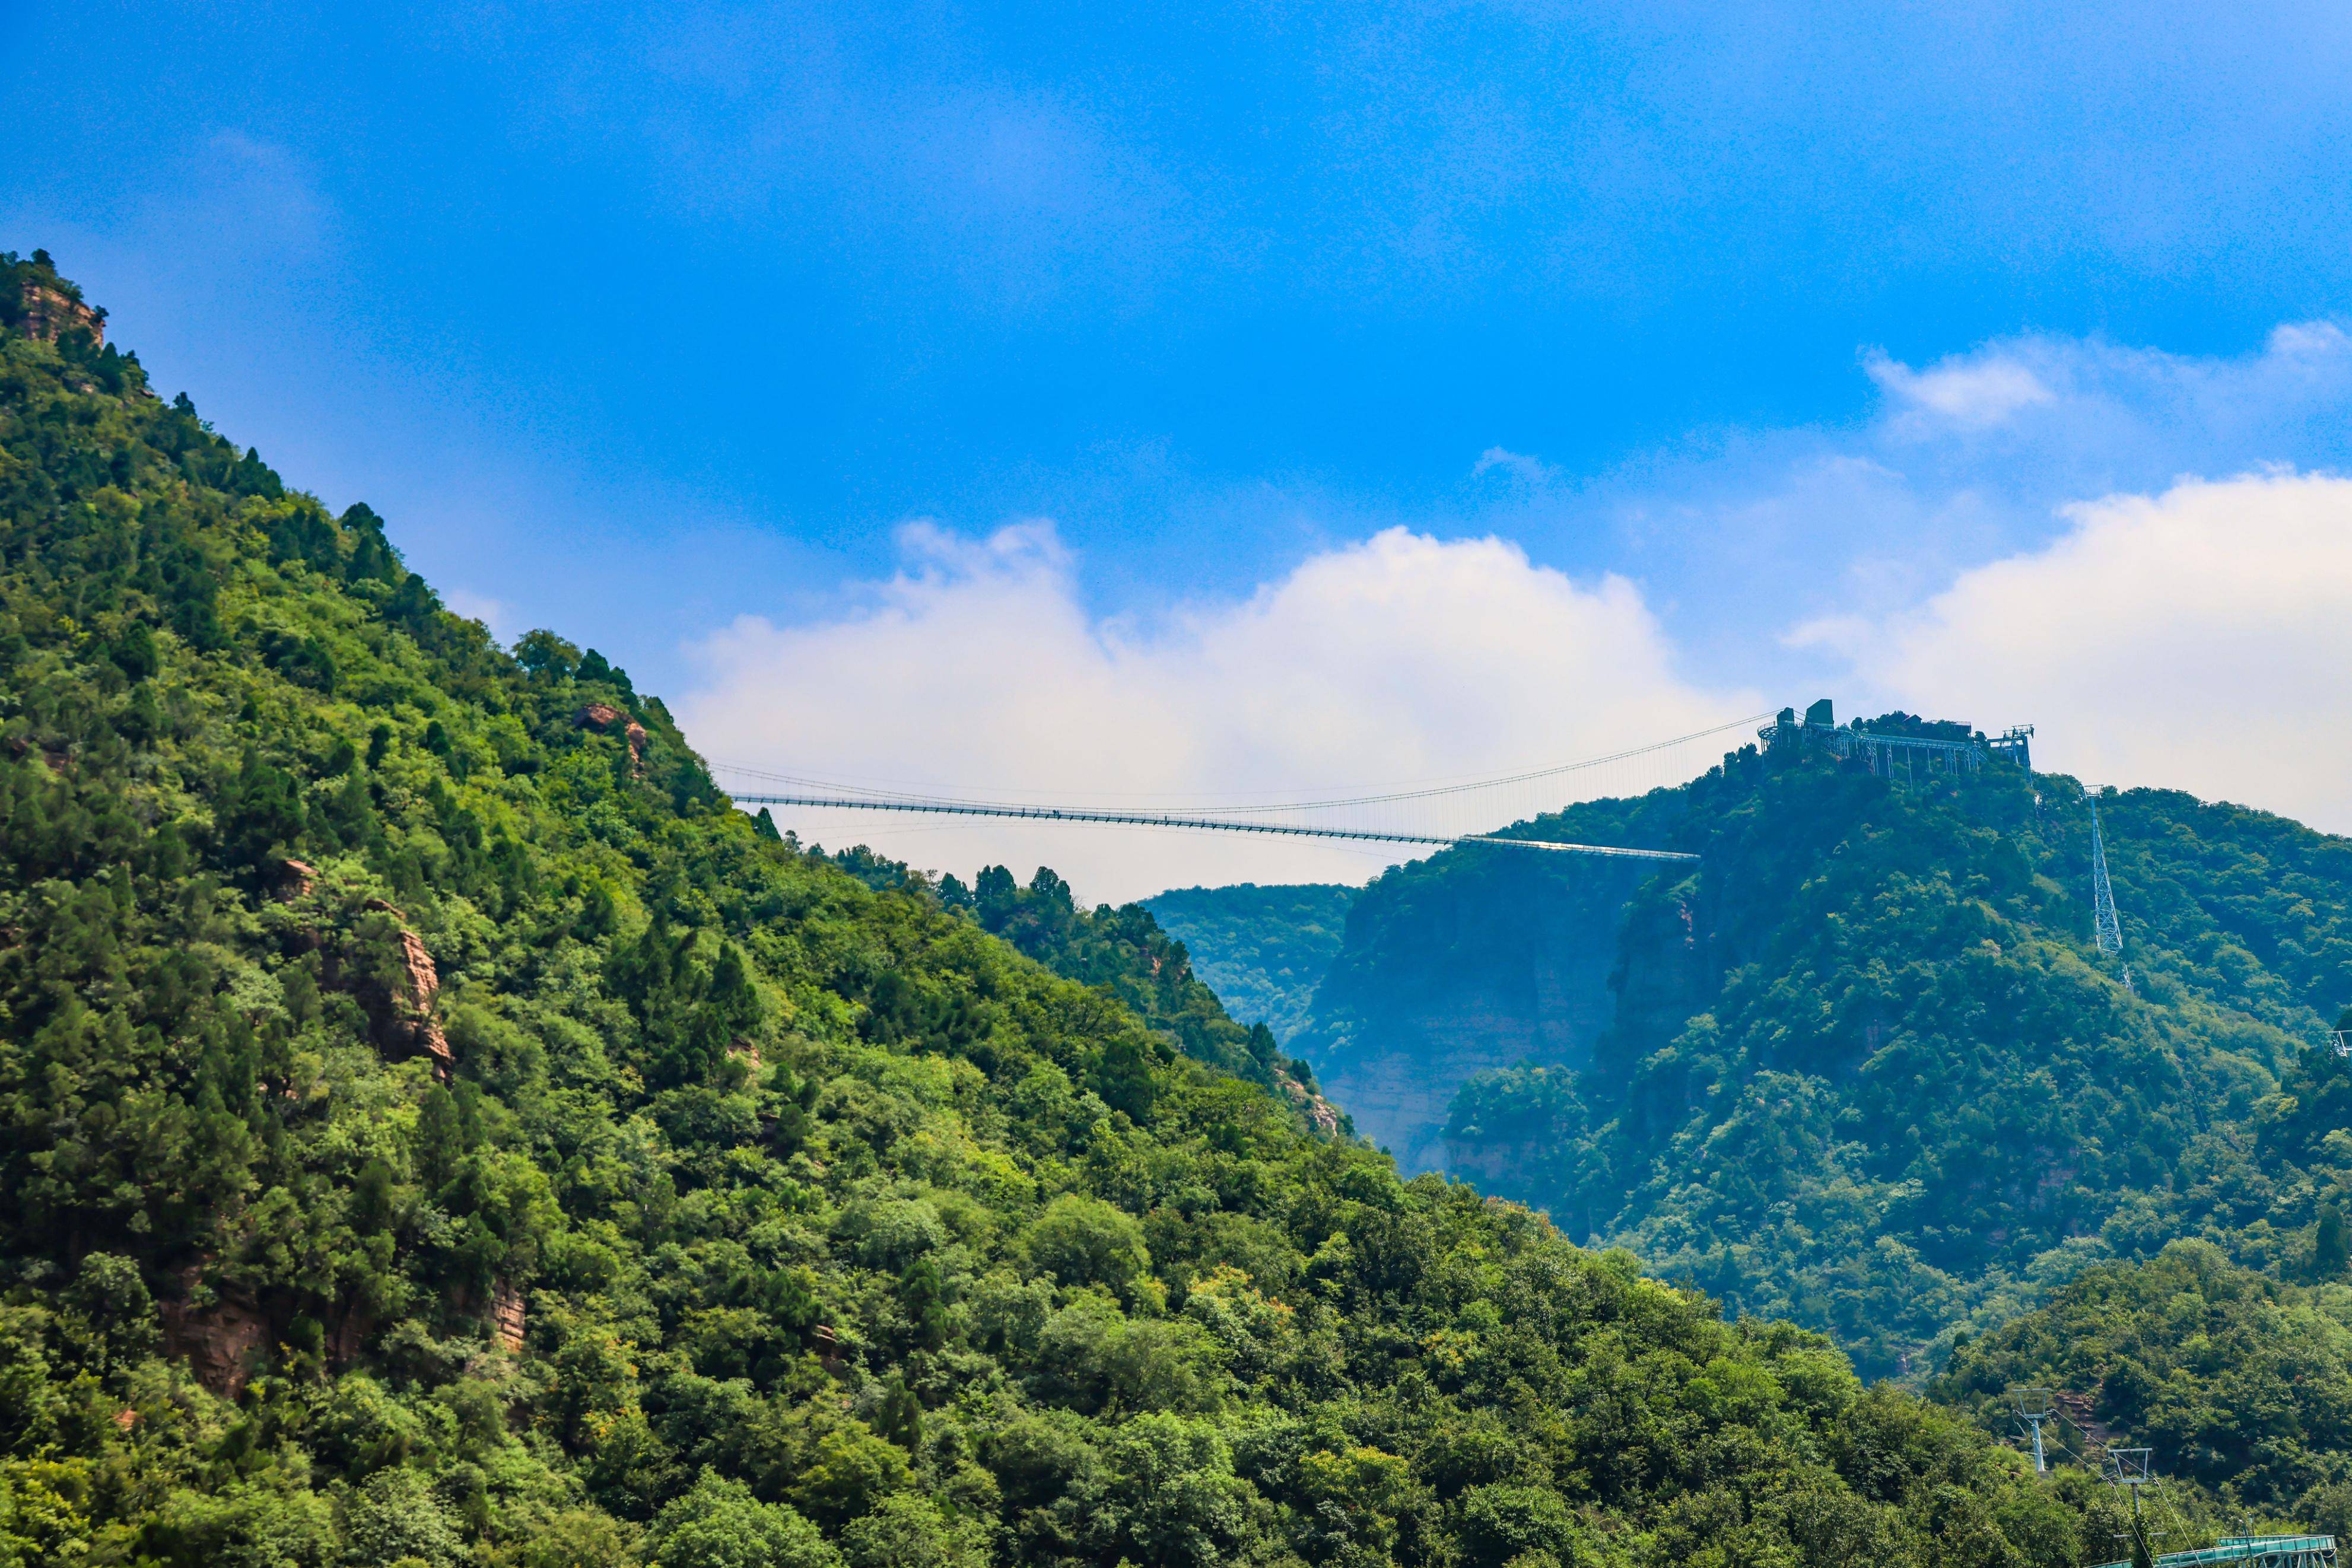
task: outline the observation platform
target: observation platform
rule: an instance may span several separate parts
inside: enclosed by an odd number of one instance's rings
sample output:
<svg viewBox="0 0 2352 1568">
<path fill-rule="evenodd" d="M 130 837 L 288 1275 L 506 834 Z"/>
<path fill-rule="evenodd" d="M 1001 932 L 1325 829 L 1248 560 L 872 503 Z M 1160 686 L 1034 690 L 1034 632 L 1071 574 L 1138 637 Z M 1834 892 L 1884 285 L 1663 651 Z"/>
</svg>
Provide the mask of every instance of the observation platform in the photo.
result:
<svg viewBox="0 0 2352 1568">
<path fill-rule="evenodd" d="M 1990 758 L 2005 758 L 2031 774 L 2030 727 L 2015 727 L 2000 737 L 1988 737 L 1957 722 L 1919 720 L 1906 715 L 1889 716 L 1903 727 L 1895 730 L 1866 729 L 1859 719 L 1843 727 L 1835 724 L 1832 705 L 1826 699 L 1812 703 L 1801 721 L 1793 708 L 1781 709 L 1773 724 L 1757 732 L 1766 749 L 1785 751 L 1814 747 L 1843 758 L 1860 758 L 1872 773 L 1902 783 L 1922 777 L 1972 775 L 1979 772 Z"/>
</svg>

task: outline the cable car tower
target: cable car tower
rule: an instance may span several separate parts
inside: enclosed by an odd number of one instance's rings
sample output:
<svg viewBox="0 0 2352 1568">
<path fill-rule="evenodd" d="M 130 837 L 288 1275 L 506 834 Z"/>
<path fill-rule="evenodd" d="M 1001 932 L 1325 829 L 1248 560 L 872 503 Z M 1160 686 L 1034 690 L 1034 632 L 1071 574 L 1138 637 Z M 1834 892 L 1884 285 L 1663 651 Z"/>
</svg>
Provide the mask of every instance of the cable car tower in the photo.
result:
<svg viewBox="0 0 2352 1568">
<path fill-rule="evenodd" d="M 2336 1540 L 2331 1535 L 2254 1535 L 2249 1523 L 2239 1536 L 2225 1536 L 2210 1546 L 2156 1553 L 2150 1533 L 2194 1537 L 2189 1522 L 2168 1500 L 2153 1468 L 2150 1448 L 2105 1448 L 2104 1468 L 2107 1482 L 2129 1493 L 2131 1558 L 2102 1568 L 2220 1568 L 2226 1563 L 2243 1568 L 2337 1568 Z M 2164 1522 L 2159 1525 L 2142 1513 L 2141 1494 L 2145 1490 L 2153 1500 L 2153 1508 Z"/>
<path fill-rule="evenodd" d="M 2134 1568 L 2154 1562 L 2141 1512 L 2140 1492 L 2152 1479 L 2152 1448 L 2109 1448 L 2105 1452 L 2108 1482 L 2126 1490 L 2131 1501 L 2131 1535 L 2134 1550 L 2131 1561 Z"/>
<path fill-rule="evenodd" d="M 2032 1449 L 2036 1473 L 2046 1472 L 2049 1469 L 2043 1445 L 2042 1424 L 2053 1417 L 2054 1402 L 2051 1390 L 2044 1388 L 2015 1388 L 2011 1391 L 2020 1424 L 2030 1429 Z"/>
</svg>

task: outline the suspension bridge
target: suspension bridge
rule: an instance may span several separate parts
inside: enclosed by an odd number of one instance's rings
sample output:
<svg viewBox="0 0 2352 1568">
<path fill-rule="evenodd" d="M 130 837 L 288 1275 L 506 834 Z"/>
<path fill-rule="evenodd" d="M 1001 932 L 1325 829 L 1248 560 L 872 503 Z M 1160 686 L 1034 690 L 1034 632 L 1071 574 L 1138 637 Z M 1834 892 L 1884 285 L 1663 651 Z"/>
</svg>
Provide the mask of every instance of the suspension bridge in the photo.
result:
<svg viewBox="0 0 2352 1568">
<path fill-rule="evenodd" d="M 1697 854 L 1659 847 L 1577 842 L 1494 830 L 1495 824 L 1526 821 L 1576 800 L 1641 793 L 1664 784 L 1681 783 L 1713 764 L 1723 737 L 1770 716 L 1759 713 L 1645 745 L 1576 761 L 1494 776 L 1423 780 L 1358 792 L 1284 792 L 1289 798 L 1115 796 L 1043 802 L 1004 791 L 944 793 L 872 781 L 858 783 L 773 772 L 741 764 L 713 762 L 739 806 L 989 818 L 1439 847 L 1476 844 L 1539 852 L 1675 863 L 1696 863 Z"/>
<path fill-rule="evenodd" d="M 729 791 L 737 805 L 872 813 L 996 819 L 1411 845 L 1436 849 L 1463 845 L 1664 863 L 1696 863 L 1698 854 L 1660 847 L 1568 841 L 1492 825 L 1530 822 L 1579 800 L 1634 796 L 1703 774 L 1725 735 L 1769 717 L 1757 736 L 1766 750 L 1821 748 L 1902 787 L 1973 776 L 1997 758 L 2032 774 L 2030 726 L 1987 737 L 1957 724 L 1905 723 L 1892 729 L 1835 723 L 1830 702 L 1813 703 L 1801 719 L 1793 708 L 1749 716 L 1604 756 L 1497 776 L 1434 780 L 1352 794 L 1312 793 L 1290 799 L 1170 802 L 1164 796 L 1050 802 L 978 793 L 941 794 L 896 784 L 847 782 L 768 771 L 745 764 L 712 762 L 712 770 L 736 780 Z M 2102 958 L 2119 958 L 2124 946 L 2098 814 L 2099 790 L 2084 786 L 2089 821 L 2095 945 Z M 2336 1051 L 2352 1056 L 2352 1031 L 2331 1036 Z M 2122 984 L 2137 991 L 2130 966 L 2122 965 Z"/>
<path fill-rule="evenodd" d="M 1679 863 L 1696 862 L 1694 853 L 1655 846 L 1570 841 L 1496 825 L 1528 822 L 1580 800 L 1637 796 L 1657 787 L 1684 783 L 1715 763 L 1725 737 L 1775 716 L 1757 713 L 1651 743 L 1580 760 L 1492 776 L 1427 779 L 1353 792 L 1281 792 L 1272 797 L 1105 796 L 1044 801 L 1026 792 L 968 790 L 948 793 L 899 781 L 851 781 L 775 772 L 740 763 L 713 762 L 738 804 L 830 811 L 999 819 L 1399 844 L 1432 848 L 1480 844 L 1536 852 Z M 1860 758 L 1890 778 L 1973 771 L 2006 741 L 1837 729 L 1828 720 L 1828 704 L 1816 704 L 1799 726 L 1790 709 L 1756 735 L 1767 745 L 1822 744 Z"/>
</svg>

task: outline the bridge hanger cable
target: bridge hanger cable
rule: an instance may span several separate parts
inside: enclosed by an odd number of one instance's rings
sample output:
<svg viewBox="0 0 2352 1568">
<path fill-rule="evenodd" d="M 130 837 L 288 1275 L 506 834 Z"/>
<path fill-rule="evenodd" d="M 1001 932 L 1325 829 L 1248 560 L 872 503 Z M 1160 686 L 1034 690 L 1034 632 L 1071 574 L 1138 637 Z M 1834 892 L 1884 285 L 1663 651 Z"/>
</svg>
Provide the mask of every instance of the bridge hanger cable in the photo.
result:
<svg viewBox="0 0 2352 1568">
<path fill-rule="evenodd" d="M 729 763 L 712 763 L 716 770 L 775 788 L 730 792 L 738 804 L 965 816 L 1207 831 L 1440 847 L 1483 844 L 1562 853 L 1675 863 L 1695 863 L 1698 855 L 1669 850 L 1566 842 L 1505 833 L 1433 831 L 1429 808 L 1440 800 L 1546 780 L 1660 752 L 1756 723 L 1759 713 L 1651 744 L 1565 764 L 1444 785 L 1269 803 L 1121 808 L 1063 806 L 856 785 Z M 1359 819 L 1310 822 L 1268 820 L 1279 813 L 1339 813 L 1383 806 L 1405 808 L 1408 820 L 1383 823 Z"/>
<path fill-rule="evenodd" d="M 1744 716 L 1687 734 L 1606 755 L 1508 775 L 1469 779 L 1464 782 L 1361 795 L 1255 804 L 1228 803 L 1208 806 L 1162 808 L 1153 817 L 1216 817 L 1314 810 L 1334 810 L 1432 799 L 1533 782 L 1631 759 L 1748 726 L 1770 716 L 1769 712 Z M 877 789 L 807 776 L 770 771 L 742 764 L 711 761 L 713 769 L 747 778 L 797 786 L 809 790 L 836 791 L 863 800 L 958 806 L 979 811 L 1011 803 L 963 795 L 936 795 L 918 790 Z"/>
<path fill-rule="evenodd" d="M 1215 818 L 1003 804 L 971 804 L 949 801 L 898 800 L 845 797 L 742 793 L 730 796 L 738 805 L 772 805 L 980 816 L 1056 821 L 1178 828 L 1289 836 L 1417 844 L 1436 847 L 1478 844 L 1604 857 L 1673 862 L 1696 862 L 1700 857 L 1689 852 L 1482 834 L 1440 835 L 1253 821 L 1221 821 Z"/>
</svg>

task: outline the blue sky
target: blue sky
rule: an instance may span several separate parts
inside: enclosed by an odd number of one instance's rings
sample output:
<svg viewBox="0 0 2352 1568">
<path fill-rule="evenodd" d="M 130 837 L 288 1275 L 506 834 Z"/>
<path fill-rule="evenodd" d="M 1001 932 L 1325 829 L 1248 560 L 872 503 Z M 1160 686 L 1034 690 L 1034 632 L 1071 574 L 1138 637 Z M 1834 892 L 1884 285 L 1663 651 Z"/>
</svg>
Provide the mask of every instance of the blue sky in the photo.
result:
<svg viewBox="0 0 2352 1568">
<path fill-rule="evenodd" d="M 12 131 L 0 246 L 52 249 L 163 384 L 333 504 L 374 504 L 416 565 L 505 632 L 552 623 L 702 715 L 709 752 L 958 782 L 1055 782 L 1099 763 L 1099 729 L 1006 721 L 1021 747 L 943 746 L 926 665 L 977 646 L 1029 685 L 957 693 L 961 709 L 1083 686 L 1117 707 L 1140 668 L 1198 664 L 1197 641 L 1346 578 L 1318 614 L 1384 624 L 1382 574 L 1473 559 L 1506 575 L 1392 622 L 1405 662 L 1485 678 L 1454 655 L 1482 604 L 1605 620 L 1627 584 L 1649 639 L 1628 677 L 1604 650 L 1544 673 L 1573 699 L 1486 714 L 1485 740 L 1411 714 L 1381 742 L 1381 691 L 1321 685 L 1297 700 L 1363 707 L 1357 740 L 1307 757 L 1218 734 L 1213 690 L 1177 733 L 1128 737 L 1181 790 L 1393 777 L 1607 749 L 1645 715 L 1756 697 L 2011 704 L 1977 722 L 2036 717 L 2122 779 L 2186 768 L 2049 649 L 2052 684 L 1977 688 L 1890 677 L 1967 575 L 2069 548 L 2088 506 L 2252 475 L 2214 516 L 2281 500 L 2280 476 L 2329 475 L 2344 462 L 2352 357 L 2332 326 L 2352 308 L 2352 16 L 2323 5 L 811 5 L 320 8 L 81 4 L 0 10 L 0 109 Z M 2252 773 L 2180 779 L 2352 828 L 2352 799 Z M 2324 640 L 2263 651 L 2236 674 L 2296 704 L 2337 649 Z M 1068 620 L 1066 646 L 975 643 L 973 632 L 1044 602 Z M 1137 865 L 1083 850 L 1107 886 L 1184 874 L 1182 856 Z M 1655 701 L 1586 722 L 1621 675 Z M 875 737 L 793 716 L 851 703 Z M 1482 654 L 1521 665 L 1560 623 Z M 953 837 L 901 842 L 950 859 L 990 847 Z M 1089 782 L 1141 789 L 1151 766 L 1125 762 Z M 1309 614 L 1268 647 L 1329 643 Z M 1456 554 L 1370 547 L 1396 528 Z M 894 685 L 836 667 L 854 644 Z M 764 669 L 763 647 L 817 667 Z"/>
</svg>

